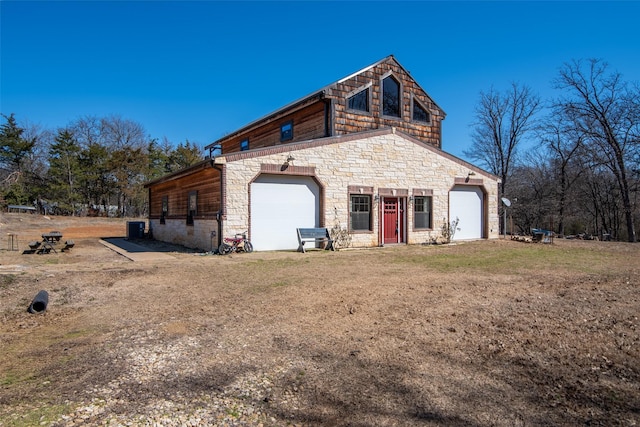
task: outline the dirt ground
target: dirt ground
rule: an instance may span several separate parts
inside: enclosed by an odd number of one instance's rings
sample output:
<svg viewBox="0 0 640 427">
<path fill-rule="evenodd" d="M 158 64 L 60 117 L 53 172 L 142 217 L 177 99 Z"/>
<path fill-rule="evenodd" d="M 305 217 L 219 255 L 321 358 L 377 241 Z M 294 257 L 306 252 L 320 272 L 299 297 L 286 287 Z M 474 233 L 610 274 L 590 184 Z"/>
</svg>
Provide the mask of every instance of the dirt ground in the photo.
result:
<svg viewBox="0 0 640 427">
<path fill-rule="evenodd" d="M 209 255 L 148 241 L 137 242 L 170 255 L 170 260 L 134 262 L 100 243 L 100 238 L 126 235 L 125 220 L 45 217 L 25 214 L 1 214 L 0 225 L 0 426 L 26 425 L 385 426 L 529 426 L 568 425 L 638 426 L 640 417 L 640 244 L 556 240 L 552 245 L 528 244 L 502 240 L 435 246 L 402 246 L 360 250 L 255 253 L 224 256 Z M 52 229 L 75 241 L 75 247 L 67 253 L 21 254 L 29 241 Z M 49 292 L 49 305 L 43 314 L 29 314 L 27 308 L 39 289 Z M 17 233 L 21 251 L 10 251 L 3 237 Z"/>
</svg>

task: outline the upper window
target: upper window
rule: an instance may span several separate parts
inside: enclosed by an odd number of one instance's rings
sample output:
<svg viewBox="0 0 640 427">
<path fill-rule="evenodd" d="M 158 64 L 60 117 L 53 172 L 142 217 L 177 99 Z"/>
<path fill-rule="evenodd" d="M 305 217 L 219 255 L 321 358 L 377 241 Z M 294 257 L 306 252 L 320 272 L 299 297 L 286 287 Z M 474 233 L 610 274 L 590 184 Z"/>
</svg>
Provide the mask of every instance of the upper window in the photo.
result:
<svg viewBox="0 0 640 427">
<path fill-rule="evenodd" d="M 293 137 L 293 125 L 292 121 L 288 121 L 281 126 L 281 136 L 280 141 L 284 141 L 291 140 Z"/>
<path fill-rule="evenodd" d="M 382 103 L 383 115 L 387 116 L 400 117 L 400 84 L 392 75 L 387 77 L 382 80 L 383 91 L 382 89 L 383 95 Z"/>
<path fill-rule="evenodd" d="M 414 229 L 432 229 L 432 196 L 416 196 L 414 199 Z"/>
<path fill-rule="evenodd" d="M 414 99 L 412 107 L 413 112 L 412 115 L 413 120 L 416 121 L 426 123 L 430 123 L 430 114 L 418 101 Z"/>
<path fill-rule="evenodd" d="M 347 107 L 351 110 L 363 111 L 364 112 L 369 112 L 369 89 L 367 88 L 347 98 L 348 103 Z"/>
<path fill-rule="evenodd" d="M 240 142 L 240 150 L 243 151 L 249 150 L 249 139 L 245 139 Z"/>
<path fill-rule="evenodd" d="M 371 231 L 371 195 L 350 195 L 350 230 L 355 231 Z"/>
</svg>

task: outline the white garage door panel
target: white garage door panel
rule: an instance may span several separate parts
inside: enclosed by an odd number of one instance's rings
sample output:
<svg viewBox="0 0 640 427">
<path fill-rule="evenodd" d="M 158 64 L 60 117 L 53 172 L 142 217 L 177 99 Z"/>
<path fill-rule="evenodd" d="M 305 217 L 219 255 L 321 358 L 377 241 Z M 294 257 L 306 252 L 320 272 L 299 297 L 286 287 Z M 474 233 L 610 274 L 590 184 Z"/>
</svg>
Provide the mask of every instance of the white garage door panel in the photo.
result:
<svg viewBox="0 0 640 427">
<path fill-rule="evenodd" d="M 317 184 L 309 177 L 303 177 L 264 175 L 251 184 L 251 240 L 256 250 L 282 250 L 297 249 L 298 245 L 296 233 L 296 228 L 310 228 L 318 226 L 319 220 L 319 190 Z"/>
<path fill-rule="evenodd" d="M 455 221 L 458 217 L 458 222 L 456 231 L 453 240 L 459 240 L 478 239 L 482 238 L 483 218 L 483 194 L 479 187 L 457 186 L 450 191 L 450 222 Z"/>
</svg>

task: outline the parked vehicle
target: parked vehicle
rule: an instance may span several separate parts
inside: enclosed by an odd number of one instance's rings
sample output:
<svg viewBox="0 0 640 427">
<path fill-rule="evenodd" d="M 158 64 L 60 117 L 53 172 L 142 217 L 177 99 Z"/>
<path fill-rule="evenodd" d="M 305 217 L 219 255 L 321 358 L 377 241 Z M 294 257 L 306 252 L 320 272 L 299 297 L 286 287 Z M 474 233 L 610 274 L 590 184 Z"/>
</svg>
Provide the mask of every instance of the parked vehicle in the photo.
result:
<svg viewBox="0 0 640 427">
<path fill-rule="evenodd" d="M 235 252 L 244 252 L 249 253 L 253 251 L 253 247 L 251 243 L 247 237 L 247 230 L 241 234 L 236 234 L 235 237 L 229 238 L 230 237 L 224 238 L 223 243 L 219 247 L 218 253 L 222 255 L 226 255 Z"/>
</svg>

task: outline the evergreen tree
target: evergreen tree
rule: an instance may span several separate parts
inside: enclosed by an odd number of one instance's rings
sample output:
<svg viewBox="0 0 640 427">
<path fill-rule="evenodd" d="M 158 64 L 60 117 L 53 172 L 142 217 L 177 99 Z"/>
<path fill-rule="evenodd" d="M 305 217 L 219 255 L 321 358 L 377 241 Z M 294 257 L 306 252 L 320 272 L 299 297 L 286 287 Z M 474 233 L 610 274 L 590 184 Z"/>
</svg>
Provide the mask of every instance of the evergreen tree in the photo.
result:
<svg viewBox="0 0 640 427">
<path fill-rule="evenodd" d="M 115 179 L 115 187 L 118 198 L 118 211 L 120 216 L 133 215 L 139 206 L 132 209 L 138 203 L 134 203 L 139 197 L 142 190 L 145 177 L 145 170 L 147 163 L 146 155 L 141 148 L 124 147 L 112 152 L 108 165 Z"/>
<path fill-rule="evenodd" d="M 148 169 L 146 173 L 147 180 L 152 180 L 163 176 L 171 172 L 170 163 L 170 157 L 172 150 L 170 143 L 165 139 L 161 145 L 156 139 L 151 140 L 148 145 L 147 151 L 148 161 Z"/>
<path fill-rule="evenodd" d="M 111 197 L 114 187 L 114 180 L 108 165 L 109 154 L 105 146 L 98 143 L 89 143 L 79 154 L 79 163 L 81 170 L 81 175 L 79 183 L 79 191 L 82 195 L 84 202 L 88 205 L 90 209 L 98 209 L 102 207 L 105 215 L 108 214 L 108 209 L 111 202 Z"/>
<path fill-rule="evenodd" d="M 78 189 L 79 176 L 81 175 L 79 156 L 81 149 L 73 134 L 67 128 L 59 131 L 49 151 L 49 189 L 50 187 L 49 197 L 53 200 L 57 201 L 59 206 L 62 210 L 73 214 L 76 209 L 76 205 L 81 199 Z"/>
<path fill-rule="evenodd" d="M 184 144 L 180 143 L 170 155 L 170 167 L 171 171 L 175 171 L 183 169 L 199 162 L 204 158 L 202 151 L 195 143 L 190 143 L 187 139 Z"/>
<path fill-rule="evenodd" d="M 19 171 L 22 159 L 31 152 L 35 144 L 35 139 L 28 140 L 23 137 L 24 129 L 19 127 L 13 113 L 9 116 L 2 115 L 6 121 L 0 128 L 0 162 L 4 168 L 12 172 Z"/>
<path fill-rule="evenodd" d="M 34 147 L 36 142 L 36 138 L 27 138 L 24 133 L 24 129 L 19 127 L 13 114 L 9 116 L 1 115 L 7 121 L 0 126 L 0 201 L 4 204 L 30 205 L 33 199 L 28 183 L 25 179 L 25 174 L 23 168 L 23 160 L 32 153 Z"/>
</svg>

